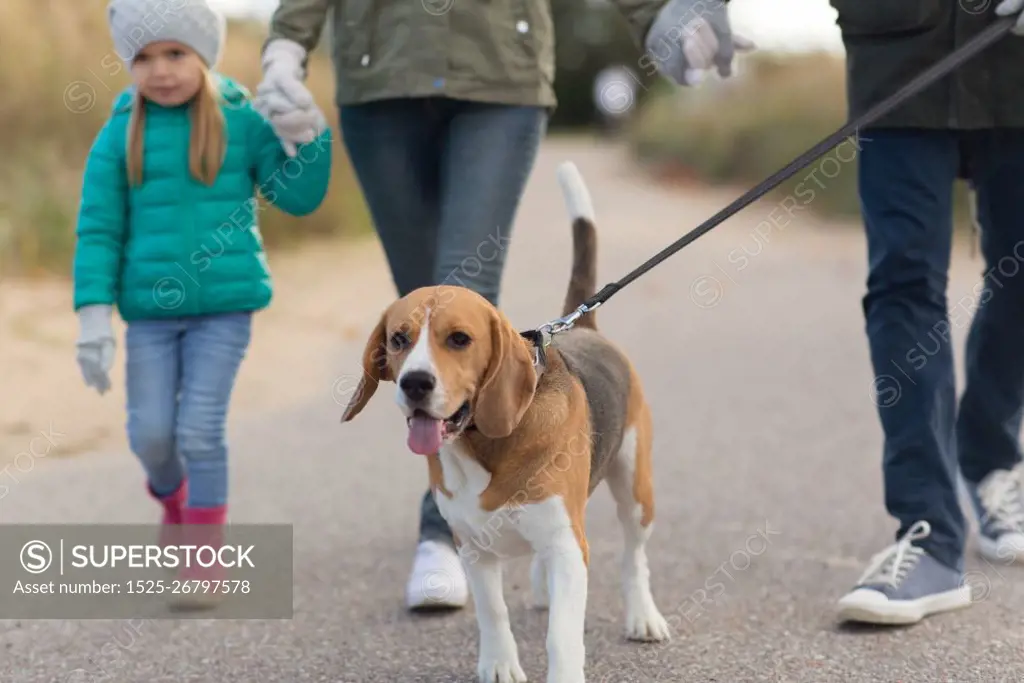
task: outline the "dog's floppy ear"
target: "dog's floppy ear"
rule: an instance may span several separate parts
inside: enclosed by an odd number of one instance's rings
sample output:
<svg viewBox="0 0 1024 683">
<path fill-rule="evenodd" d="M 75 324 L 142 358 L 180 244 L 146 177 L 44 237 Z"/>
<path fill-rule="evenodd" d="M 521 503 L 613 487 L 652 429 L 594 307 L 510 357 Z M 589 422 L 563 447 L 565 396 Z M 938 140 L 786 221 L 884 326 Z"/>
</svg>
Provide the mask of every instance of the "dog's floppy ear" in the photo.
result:
<svg viewBox="0 0 1024 683">
<path fill-rule="evenodd" d="M 380 381 L 393 381 L 387 362 L 386 345 L 386 310 L 368 339 L 363 353 L 362 366 L 363 371 L 358 384 L 342 416 L 342 422 L 350 421 L 362 410 L 375 392 Z"/>
<path fill-rule="evenodd" d="M 479 432 L 490 438 L 501 438 L 509 435 L 519 423 L 533 399 L 536 387 L 536 374 L 531 355 L 525 341 L 499 311 L 492 311 L 491 328 L 492 354 L 478 392 L 474 414 L 474 420 Z"/>
</svg>

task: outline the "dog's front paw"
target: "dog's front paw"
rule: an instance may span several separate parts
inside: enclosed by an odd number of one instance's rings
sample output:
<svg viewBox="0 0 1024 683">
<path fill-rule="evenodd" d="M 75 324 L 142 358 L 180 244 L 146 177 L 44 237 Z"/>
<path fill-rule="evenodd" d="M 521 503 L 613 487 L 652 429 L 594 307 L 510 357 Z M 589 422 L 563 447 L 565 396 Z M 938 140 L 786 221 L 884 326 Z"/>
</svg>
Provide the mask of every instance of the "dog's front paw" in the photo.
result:
<svg viewBox="0 0 1024 683">
<path fill-rule="evenodd" d="M 478 667 L 478 677 L 480 683 L 526 683 L 528 679 L 523 671 L 517 658 L 481 658 Z"/>
<path fill-rule="evenodd" d="M 626 620 L 626 635 L 629 640 L 649 642 L 667 641 L 670 637 L 670 630 L 667 622 L 651 600 L 635 599 L 628 602 Z"/>
</svg>

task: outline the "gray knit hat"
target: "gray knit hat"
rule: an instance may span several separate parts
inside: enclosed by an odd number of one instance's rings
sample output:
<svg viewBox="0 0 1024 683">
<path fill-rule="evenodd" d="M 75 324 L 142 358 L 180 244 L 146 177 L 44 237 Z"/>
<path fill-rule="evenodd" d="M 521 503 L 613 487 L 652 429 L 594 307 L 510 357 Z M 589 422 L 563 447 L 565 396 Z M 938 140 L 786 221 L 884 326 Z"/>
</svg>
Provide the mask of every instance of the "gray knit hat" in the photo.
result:
<svg viewBox="0 0 1024 683">
<path fill-rule="evenodd" d="M 214 68 L 219 61 L 223 49 L 225 30 L 225 18 L 204 0 L 110 0 L 106 9 L 112 37 L 117 53 L 127 64 L 131 64 L 138 52 L 150 43 L 161 41 L 177 41 L 192 48 L 206 63 L 209 68 Z"/>
</svg>

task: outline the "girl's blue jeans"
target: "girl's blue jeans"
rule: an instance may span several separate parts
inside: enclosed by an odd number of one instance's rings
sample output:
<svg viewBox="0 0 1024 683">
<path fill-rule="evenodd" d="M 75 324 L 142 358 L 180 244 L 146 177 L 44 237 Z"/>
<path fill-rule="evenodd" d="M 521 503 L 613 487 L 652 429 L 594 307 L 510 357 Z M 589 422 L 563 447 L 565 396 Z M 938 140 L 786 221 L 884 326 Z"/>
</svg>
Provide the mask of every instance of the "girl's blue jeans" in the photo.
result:
<svg viewBox="0 0 1024 683">
<path fill-rule="evenodd" d="M 228 489 L 227 445 L 225 436 L 228 407 L 238 370 L 251 338 L 251 312 L 130 322 L 126 330 L 128 438 L 131 449 L 143 466 L 155 495 L 163 496 L 175 491 L 187 475 L 188 484 L 188 506 L 196 509 L 226 505 Z"/>
</svg>

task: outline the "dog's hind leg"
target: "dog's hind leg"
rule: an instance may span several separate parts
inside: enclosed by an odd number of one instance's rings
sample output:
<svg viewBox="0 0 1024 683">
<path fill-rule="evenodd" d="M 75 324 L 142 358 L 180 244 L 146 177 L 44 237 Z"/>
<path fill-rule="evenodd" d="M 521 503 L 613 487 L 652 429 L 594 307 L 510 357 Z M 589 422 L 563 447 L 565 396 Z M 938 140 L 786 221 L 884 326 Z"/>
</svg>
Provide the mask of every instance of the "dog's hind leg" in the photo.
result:
<svg viewBox="0 0 1024 683">
<path fill-rule="evenodd" d="M 634 377 L 630 400 L 633 411 L 618 454 L 609 465 L 607 476 L 609 487 L 617 505 L 617 513 L 624 532 L 624 546 L 622 570 L 622 587 L 626 613 L 626 635 L 630 640 L 659 641 L 669 639 L 668 624 L 656 606 L 650 589 L 649 570 L 645 544 L 651 535 L 654 513 L 652 471 L 652 426 L 649 410 L 644 401 Z"/>
</svg>

